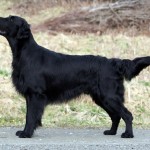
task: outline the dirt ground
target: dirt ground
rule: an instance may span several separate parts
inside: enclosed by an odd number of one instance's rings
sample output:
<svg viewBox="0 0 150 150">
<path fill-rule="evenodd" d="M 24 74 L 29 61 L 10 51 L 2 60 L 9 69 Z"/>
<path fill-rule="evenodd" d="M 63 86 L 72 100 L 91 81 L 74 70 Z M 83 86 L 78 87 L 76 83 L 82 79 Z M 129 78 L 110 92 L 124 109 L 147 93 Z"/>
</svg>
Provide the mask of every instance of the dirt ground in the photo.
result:
<svg viewBox="0 0 150 150">
<path fill-rule="evenodd" d="M 64 2 L 59 4 L 68 9 L 68 11 L 59 17 L 58 17 L 51 19 L 51 18 L 38 25 L 34 28 L 35 32 L 37 30 L 49 31 L 49 33 L 57 34 L 57 32 L 76 33 L 95 33 L 99 35 L 104 34 L 110 32 L 110 31 L 115 33 L 122 32 L 126 32 L 130 35 L 142 34 L 149 35 L 150 35 L 150 1 L 148 0 L 122 0 L 113 2 L 107 1 L 102 1 L 95 3 L 88 3 L 84 1 L 84 2 L 73 3 L 73 2 L 68 4 Z M 13 9 L 18 12 L 21 13 L 30 13 L 34 14 L 35 12 L 36 14 L 39 9 L 39 7 L 38 3 L 30 2 L 32 1 L 28 1 L 25 3 L 21 3 L 16 6 L 16 4 Z M 45 7 L 53 7 L 56 5 L 52 0 L 50 4 L 47 0 L 45 0 L 40 4 L 40 9 L 45 9 Z M 30 7 L 33 6 L 35 7 Z"/>
</svg>

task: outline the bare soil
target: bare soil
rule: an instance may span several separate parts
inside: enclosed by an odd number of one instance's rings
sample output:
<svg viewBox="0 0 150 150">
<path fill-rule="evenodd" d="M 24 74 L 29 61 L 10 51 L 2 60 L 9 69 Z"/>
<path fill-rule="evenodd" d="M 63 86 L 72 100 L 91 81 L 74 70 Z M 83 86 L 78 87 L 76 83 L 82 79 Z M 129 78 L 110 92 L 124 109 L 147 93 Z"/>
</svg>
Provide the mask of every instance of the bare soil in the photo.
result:
<svg viewBox="0 0 150 150">
<path fill-rule="evenodd" d="M 113 3 L 107 2 L 102 2 L 93 6 L 90 5 L 86 6 L 77 7 L 76 9 L 72 10 L 61 16 L 53 19 L 49 19 L 47 20 L 43 23 L 38 25 L 35 29 L 38 30 L 45 30 L 50 32 L 51 33 L 63 32 L 70 33 L 95 33 L 101 35 L 101 34 L 114 31 L 115 33 L 122 32 L 126 32 L 130 35 L 134 35 L 141 34 L 150 35 L 150 1 L 148 0 L 125 0 L 127 1 L 111 2 Z"/>
</svg>

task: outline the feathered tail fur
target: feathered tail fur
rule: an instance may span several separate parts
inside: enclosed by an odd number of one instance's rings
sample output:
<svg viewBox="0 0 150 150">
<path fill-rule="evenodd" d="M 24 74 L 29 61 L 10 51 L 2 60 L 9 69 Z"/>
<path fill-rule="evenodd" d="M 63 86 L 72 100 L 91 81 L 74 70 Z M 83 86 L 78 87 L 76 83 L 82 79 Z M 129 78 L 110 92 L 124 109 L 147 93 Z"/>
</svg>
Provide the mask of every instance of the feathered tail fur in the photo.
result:
<svg viewBox="0 0 150 150">
<path fill-rule="evenodd" d="M 149 66 L 150 66 L 150 56 L 146 56 L 148 57 L 140 57 L 133 59 L 135 60 L 130 60 L 126 59 L 122 60 L 122 66 L 123 72 L 125 79 L 130 81 L 131 79 L 135 77 L 145 68 Z"/>
</svg>

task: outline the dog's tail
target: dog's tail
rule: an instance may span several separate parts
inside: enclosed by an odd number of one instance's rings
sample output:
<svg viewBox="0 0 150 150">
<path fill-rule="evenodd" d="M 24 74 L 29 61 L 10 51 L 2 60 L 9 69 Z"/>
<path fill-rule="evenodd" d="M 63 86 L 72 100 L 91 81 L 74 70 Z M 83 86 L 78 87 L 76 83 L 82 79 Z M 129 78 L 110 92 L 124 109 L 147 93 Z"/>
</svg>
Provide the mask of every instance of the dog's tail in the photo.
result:
<svg viewBox="0 0 150 150">
<path fill-rule="evenodd" d="M 142 70 L 150 65 L 150 56 L 146 56 L 148 57 L 139 57 L 132 60 L 124 59 L 122 61 L 122 68 L 123 74 L 125 78 L 125 79 L 130 81 L 130 80 L 138 75 Z"/>
<path fill-rule="evenodd" d="M 149 66 L 150 66 L 150 56 L 146 56 L 148 57 L 139 57 L 132 60 L 126 59 L 121 60 L 119 59 L 112 59 L 112 62 L 116 69 L 118 69 L 118 71 L 125 79 L 129 81 L 133 78 L 137 76 L 143 69 Z"/>
</svg>

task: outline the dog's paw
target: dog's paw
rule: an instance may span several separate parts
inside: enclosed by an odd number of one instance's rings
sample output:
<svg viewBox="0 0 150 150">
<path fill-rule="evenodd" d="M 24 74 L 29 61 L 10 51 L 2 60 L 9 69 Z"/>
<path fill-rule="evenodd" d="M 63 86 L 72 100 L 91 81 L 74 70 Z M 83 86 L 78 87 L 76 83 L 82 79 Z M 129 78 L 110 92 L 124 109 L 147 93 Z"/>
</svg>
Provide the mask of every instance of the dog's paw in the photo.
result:
<svg viewBox="0 0 150 150">
<path fill-rule="evenodd" d="M 17 131 L 16 134 L 19 138 L 31 138 L 31 135 L 23 131 Z"/>
<path fill-rule="evenodd" d="M 18 136 L 24 131 L 17 131 L 16 134 L 16 136 Z"/>
<path fill-rule="evenodd" d="M 135 136 L 133 134 L 126 132 L 124 133 L 122 133 L 121 138 L 133 138 Z"/>
<path fill-rule="evenodd" d="M 104 135 L 116 135 L 116 132 L 111 130 L 106 130 L 105 132 L 104 130 Z"/>
</svg>

